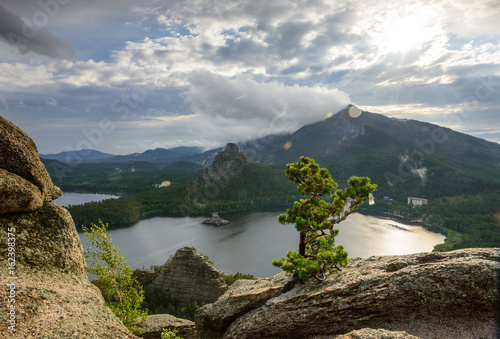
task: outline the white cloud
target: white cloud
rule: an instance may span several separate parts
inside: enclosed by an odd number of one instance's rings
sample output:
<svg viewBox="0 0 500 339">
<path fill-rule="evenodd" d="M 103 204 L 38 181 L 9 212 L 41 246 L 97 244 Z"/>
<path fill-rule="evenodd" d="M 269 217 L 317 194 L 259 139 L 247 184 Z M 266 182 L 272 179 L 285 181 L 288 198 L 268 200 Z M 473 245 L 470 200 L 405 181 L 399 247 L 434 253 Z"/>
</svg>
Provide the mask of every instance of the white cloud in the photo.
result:
<svg viewBox="0 0 500 339">
<path fill-rule="evenodd" d="M 198 114 L 224 118 L 244 123 L 251 123 L 257 127 L 262 127 L 279 118 L 288 122 L 286 128 L 294 128 L 324 119 L 329 112 L 336 112 L 346 106 L 350 102 L 347 94 L 338 90 L 319 86 L 311 87 L 295 85 L 291 86 L 278 82 L 257 82 L 247 75 L 238 76 L 234 78 L 229 78 L 209 72 L 194 72 L 191 78 L 191 85 L 187 93 L 187 99 L 191 104 L 192 110 Z"/>
</svg>

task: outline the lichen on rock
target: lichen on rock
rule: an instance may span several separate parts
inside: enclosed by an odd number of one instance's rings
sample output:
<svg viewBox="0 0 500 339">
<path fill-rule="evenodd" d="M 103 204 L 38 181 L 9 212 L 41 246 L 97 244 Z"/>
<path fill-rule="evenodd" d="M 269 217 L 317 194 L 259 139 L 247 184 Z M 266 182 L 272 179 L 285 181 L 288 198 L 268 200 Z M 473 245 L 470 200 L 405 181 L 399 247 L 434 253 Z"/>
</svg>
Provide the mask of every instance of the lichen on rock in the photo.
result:
<svg viewBox="0 0 500 339">
<path fill-rule="evenodd" d="M 62 194 L 61 190 L 53 184 L 49 174 L 40 160 L 37 148 L 32 139 L 18 127 L 4 118 L 0 116 L 0 168 L 4 169 L 25 179 L 32 183 L 39 188 L 44 201 L 51 201 L 61 196 Z"/>
<path fill-rule="evenodd" d="M 54 186 L 45 168 L 39 159 L 35 144 L 24 132 L 0 116 L 0 240 L 0 286 L 0 333 L 10 338 L 135 338 L 107 306 L 99 289 L 89 282 L 82 246 L 72 218 L 68 211 L 51 201 L 61 195 L 60 190 Z"/>
</svg>

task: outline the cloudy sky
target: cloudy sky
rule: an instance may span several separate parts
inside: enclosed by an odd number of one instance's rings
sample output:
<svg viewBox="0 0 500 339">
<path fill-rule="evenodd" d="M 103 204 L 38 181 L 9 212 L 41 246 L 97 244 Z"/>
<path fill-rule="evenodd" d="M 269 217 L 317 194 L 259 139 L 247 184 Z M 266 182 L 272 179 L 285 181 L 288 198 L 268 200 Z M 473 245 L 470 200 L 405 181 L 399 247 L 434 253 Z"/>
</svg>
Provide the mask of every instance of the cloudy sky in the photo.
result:
<svg viewBox="0 0 500 339">
<path fill-rule="evenodd" d="M 142 0 L 0 0 L 0 115 L 17 124 L 35 140 L 41 153 L 55 153 L 71 149 L 92 148 L 116 154 L 125 154 L 158 147 L 166 148 L 184 145 L 211 148 L 230 142 L 252 139 L 272 133 L 293 131 L 303 125 L 319 121 L 352 103 L 365 110 L 394 117 L 415 119 L 434 123 L 500 143 L 500 2 L 496 0 L 377 1 L 373 0 L 334 1 L 330 0 Z"/>
</svg>

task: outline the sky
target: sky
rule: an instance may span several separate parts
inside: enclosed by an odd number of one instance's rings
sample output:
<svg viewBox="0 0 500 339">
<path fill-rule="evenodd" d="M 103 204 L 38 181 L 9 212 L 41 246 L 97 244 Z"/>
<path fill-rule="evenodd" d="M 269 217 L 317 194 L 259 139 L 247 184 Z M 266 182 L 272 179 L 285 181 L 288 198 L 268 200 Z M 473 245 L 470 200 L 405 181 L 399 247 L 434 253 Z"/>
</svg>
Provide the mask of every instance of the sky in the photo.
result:
<svg viewBox="0 0 500 339">
<path fill-rule="evenodd" d="M 89 148 L 115 154 L 129 154 L 159 147 L 196 146 L 207 149 L 278 133 L 292 132 L 304 125 L 321 121 L 351 103 L 366 111 L 433 123 L 495 142 L 500 142 L 500 0 L 454 0 L 414 1 L 250 0 L 0 0 L 0 115 L 15 123 L 33 138 L 42 154 Z"/>
</svg>

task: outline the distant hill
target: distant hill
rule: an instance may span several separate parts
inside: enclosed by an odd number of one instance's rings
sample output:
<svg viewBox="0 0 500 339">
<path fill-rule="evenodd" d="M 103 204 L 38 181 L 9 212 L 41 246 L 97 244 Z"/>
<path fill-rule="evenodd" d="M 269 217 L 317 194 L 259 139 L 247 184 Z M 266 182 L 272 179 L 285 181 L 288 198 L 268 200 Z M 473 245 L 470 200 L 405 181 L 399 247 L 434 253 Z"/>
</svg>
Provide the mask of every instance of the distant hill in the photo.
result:
<svg viewBox="0 0 500 339">
<path fill-rule="evenodd" d="M 167 163 L 184 160 L 184 161 L 194 155 L 202 152 L 202 149 L 198 147 L 187 147 L 181 146 L 183 147 L 170 148 L 172 149 L 157 148 L 153 150 L 148 150 L 142 153 L 135 153 L 127 155 L 121 155 L 105 160 L 111 162 L 115 162 L 120 163 L 130 161 L 137 161 L 156 162 Z"/>
<path fill-rule="evenodd" d="M 65 163 L 86 162 L 115 163 L 140 162 L 140 161 L 160 163 L 171 163 L 177 161 L 185 161 L 190 160 L 192 156 L 202 153 L 203 149 L 198 147 L 188 147 L 182 146 L 169 149 L 157 148 L 153 150 L 148 150 L 142 153 L 135 153 L 127 155 L 115 155 L 92 150 L 67 151 L 56 154 L 40 154 L 41 158 L 49 160 L 57 160 Z"/>
<path fill-rule="evenodd" d="M 101 160 L 113 157 L 113 154 L 105 153 L 96 150 L 84 149 L 85 150 L 71 151 L 66 151 L 55 154 L 39 154 L 40 158 L 51 160 L 57 160 L 62 162 L 71 163 L 82 161 L 90 161 Z"/>
</svg>

